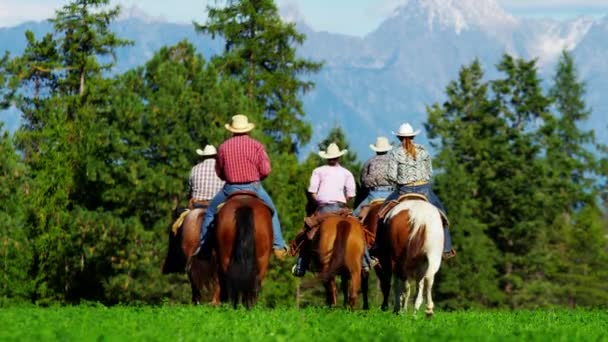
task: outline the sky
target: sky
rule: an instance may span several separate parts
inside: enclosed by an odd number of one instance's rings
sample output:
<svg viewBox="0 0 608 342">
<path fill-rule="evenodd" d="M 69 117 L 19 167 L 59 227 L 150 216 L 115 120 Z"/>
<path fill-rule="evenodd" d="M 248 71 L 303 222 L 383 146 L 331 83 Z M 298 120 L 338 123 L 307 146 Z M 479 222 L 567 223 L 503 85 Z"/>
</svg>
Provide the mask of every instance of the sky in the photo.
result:
<svg viewBox="0 0 608 342">
<path fill-rule="evenodd" d="M 376 28 L 380 23 L 401 0 L 277 0 L 279 7 L 289 8 L 291 13 L 295 12 L 316 30 L 362 36 Z M 497 0 L 511 14 L 521 17 L 549 17 L 559 19 L 565 19 L 583 15 L 599 16 L 608 15 L 608 0 Z M 214 3 L 215 0 L 111 0 L 115 4 L 119 4 L 125 9 L 129 9 L 136 5 L 137 10 L 143 12 L 152 17 L 162 18 L 172 22 L 190 23 L 194 20 L 201 21 L 205 19 L 205 7 L 208 2 Z M 69 0 L 0 0 L 0 27 L 13 26 L 28 20 L 42 20 L 52 16 L 55 9 L 69 2 Z"/>
</svg>

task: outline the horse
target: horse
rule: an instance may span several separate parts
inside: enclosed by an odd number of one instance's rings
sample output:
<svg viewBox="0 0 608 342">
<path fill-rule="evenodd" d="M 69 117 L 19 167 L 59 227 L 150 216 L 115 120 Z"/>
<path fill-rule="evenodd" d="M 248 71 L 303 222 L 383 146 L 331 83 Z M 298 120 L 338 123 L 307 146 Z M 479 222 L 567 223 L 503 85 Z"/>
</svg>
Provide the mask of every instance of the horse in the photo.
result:
<svg viewBox="0 0 608 342">
<path fill-rule="evenodd" d="M 394 313 L 398 314 L 402 310 L 406 311 L 410 293 L 410 280 L 416 280 L 418 292 L 414 305 L 414 315 L 419 309 L 423 300 L 423 290 L 426 295 L 426 316 L 432 317 L 434 305 L 431 294 L 435 275 L 441 264 L 444 239 L 442 218 L 438 209 L 427 201 L 419 199 L 406 199 L 394 207 L 387 215 L 384 228 L 377 237 L 379 241 L 379 246 L 381 271 L 379 275 L 383 296 L 382 311 L 387 310 L 389 297 L 391 277 L 394 272 L 395 278 L 393 283 L 394 297 Z M 405 296 L 401 296 L 405 285 Z"/>
<path fill-rule="evenodd" d="M 344 305 L 354 309 L 357 300 L 358 292 L 361 287 L 363 298 L 363 310 L 369 309 L 368 296 L 368 274 L 363 272 L 361 265 L 364 252 L 365 236 L 364 230 L 359 220 L 352 216 L 331 215 L 322 221 L 319 228 L 317 249 L 318 261 L 321 271 L 320 276 L 326 291 L 326 300 L 329 307 L 337 304 L 337 293 L 335 277 L 338 273 L 341 277 L 341 286 L 344 298 Z"/>
<path fill-rule="evenodd" d="M 208 261 L 192 255 L 199 246 L 200 238 L 200 229 L 205 213 L 205 208 L 196 208 L 188 211 L 183 221 L 175 231 L 172 224 L 168 228 L 169 241 L 169 248 L 161 270 L 161 274 L 180 273 L 186 271 L 191 287 L 192 295 L 191 302 L 196 305 L 201 304 L 201 294 L 203 289 L 209 289 L 217 283 L 216 279 L 217 275 L 217 263 L 212 259 Z M 173 223 L 177 220 L 186 209 L 176 207 L 173 213 Z M 212 304 L 219 304 L 219 291 L 216 291 Z"/>
<path fill-rule="evenodd" d="M 272 230 L 272 213 L 269 207 L 253 193 L 239 192 L 231 195 L 217 213 L 214 237 L 214 247 L 218 262 L 218 275 L 216 289 L 221 288 L 235 309 L 240 299 L 245 307 L 249 309 L 256 303 L 258 294 L 267 269 L 272 248 L 273 235 Z"/>
</svg>

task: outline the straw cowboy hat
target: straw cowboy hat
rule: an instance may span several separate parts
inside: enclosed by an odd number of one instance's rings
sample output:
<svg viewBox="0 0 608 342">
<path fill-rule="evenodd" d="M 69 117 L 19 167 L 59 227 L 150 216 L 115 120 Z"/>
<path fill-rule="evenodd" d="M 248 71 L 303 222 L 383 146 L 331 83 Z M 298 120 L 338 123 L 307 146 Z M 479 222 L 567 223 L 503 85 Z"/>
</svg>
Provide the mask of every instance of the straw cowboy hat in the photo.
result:
<svg viewBox="0 0 608 342">
<path fill-rule="evenodd" d="M 203 150 L 199 149 L 196 149 L 196 153 L 201 156 L 209 156 L 217 154 L 216 148 L 212 145 L 206 145 Z"/>
<path fill-rule="evenodd" d="M 347 149 L 341 150 L 340 149 L 336 143 L 332 143 L 328 146 L 326 151 L 321 151 L 319 152 L 319 156 L 324 159 L 334 159 L 339 157 L 347 153 Z"/>
<path fill-rule="evenodd" d="M 399 127 L 399 131 L 395 133 L 396 132 L 391 132 L 395 135 L 399 137 L 411 137 L 415 136 L 420 133 L 420 130 L 418 130 L 414 131 L 412 127 L 409 123 L 404 123 Z"/>
<path fill-rule="evenodd" d="M 381 137 L 377 137 L 375 144 L 375 145 L 371 144 L 369 145 L 372 150 L 376 152 L 386 152 L 391 150 L 392 146 L 389 142 L 388 138 L 387 138 L 383 136 L 379 136 Z"/>
<path fill-rule="evenodd" d="M 225 124 L 225 128 L 230 131 L 234 133 L 245 133 L 251 131 L 255 126 L 254 124 L 249 122 L 248 118 L 245 115 L 239 114 L 232 116 L 232 122 L 229 124 Z"/>
</svg>

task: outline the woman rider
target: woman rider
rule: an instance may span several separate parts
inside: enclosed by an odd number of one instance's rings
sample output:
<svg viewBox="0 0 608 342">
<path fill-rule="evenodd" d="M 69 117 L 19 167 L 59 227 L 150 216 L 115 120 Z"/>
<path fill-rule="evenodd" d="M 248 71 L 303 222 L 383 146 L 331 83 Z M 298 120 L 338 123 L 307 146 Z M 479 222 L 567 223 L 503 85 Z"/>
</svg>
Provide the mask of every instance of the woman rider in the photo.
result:
<svg viewBox="0 0 608 342">
<path fill-rule="evenodd" d="M 388 177 L 393 183 L 397 185 L 397 189 L 390 195 L 386 198 L 386 202 L 393 200 L 397 200 L 401 195 L 409 193 L 416 193 L 424 195 L 429 201 L 445 214 L 447 213 L 444 207 L 432 189 L 430 182 L 432 175 L 432 168 L 431 157 L 424 147 L 413 142 L 413 138 L 421 131 L 419 130 L 414 131 L 412 127 L 409 123 L 405 123 L 400 126 L 398 133 L 392 132 L 397 136 L 401 143 L 401 147 L 393 148 L 389 153 Z M 452 246 L 451 238 L 447 223 L 444 226 L 444 259 L 452 258 L 456 254 Z"/>
</svg>

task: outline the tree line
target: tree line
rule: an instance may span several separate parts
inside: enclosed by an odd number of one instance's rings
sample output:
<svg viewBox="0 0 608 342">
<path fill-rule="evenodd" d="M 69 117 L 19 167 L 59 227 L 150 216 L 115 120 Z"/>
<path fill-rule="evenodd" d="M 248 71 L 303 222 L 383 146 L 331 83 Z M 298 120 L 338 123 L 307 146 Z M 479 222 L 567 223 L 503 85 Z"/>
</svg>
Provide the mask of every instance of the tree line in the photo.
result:
<svg viewBox="0 0 608 342">
<path fill-rule="evenodd" d="M 186 40 L 159 50 L 144 65 L 112 77 L 116 49 L 134 43 L 116 36 L 109 28 L 121 9 L 109 6 L 109 0 L 75 0 L 55 12 L 54 31 L 41 37 L 26 32 L 27 47 L 20 56 L 4 55 L 0 60 L 0 108 L 16 107 L 22 113 L 22 124 L 13 136 L 4 131 L 0 139 L 0 269 L 0 304 L 28 301 L 40 304 L 98 301 L 106 304 L 135 303 L 189 302 L 188 288 L 183 276 L 161 276 L 159 269 L 166 250 L 167 229 L 175 201 L 185 204 L 188 171 L 196 162 L 195 149 L 208 143 L 217 145 L 229 136 L 222 126 L 236 113 L 246 113 L 258 127 L 252 134 L 267 146 L 274 170 L 264 184 L 277 206 L 287 239 L 292 238 L 302 225 L 308 179 L 313 168 L 323 162 L 314 154 L 299 162 L 300 147 L 310 142 L 311 132 L 300 97 L 315 86 L 306 76 L 321 70 L 322 63 L 298 57 L 297 49 L 306 39 L 291 23 L 282 22 L 273 0 L 232 0 L 208 9 L 208 21 L 194 25 L 198 32 L 223 39 L 225 49 L 221 55 L 204 57 Z M 438 304 L 451 308 L 476 307 L 575 305 L 594 306 L 606 303 L 608 273 L 603 266 L 608 260 L 605 206 L 600 197 L 607 170 L 606 147 L 595 143 L 593 132 L 580 129 L 590 112 L 584 102 L 585 86 L 578 78 L 573 58 L 565 52 L 558 65 L 550 92 L 543 91 L 535 62 L 504 56 L 498 66 L 502 78 L 486 81 L 479 61 L 462 68 L 458 79 L 446 86 L 447 101 L 429 106 L 426 128 L 436 151 L 435 189 L 448 207 L 458 259 L 442 268 L 438 282 Z M 294 305 L 297 280 L 289 275 L 290 263 L 273 262 L 260 299 L 267 306 Z M 322 148 L 335 141 L 348 148 L 347 137 L 338 126 L 317 147 Z M 350 152 L 341 163 L 357 174 L 362 163 Z"/>
</svg>

